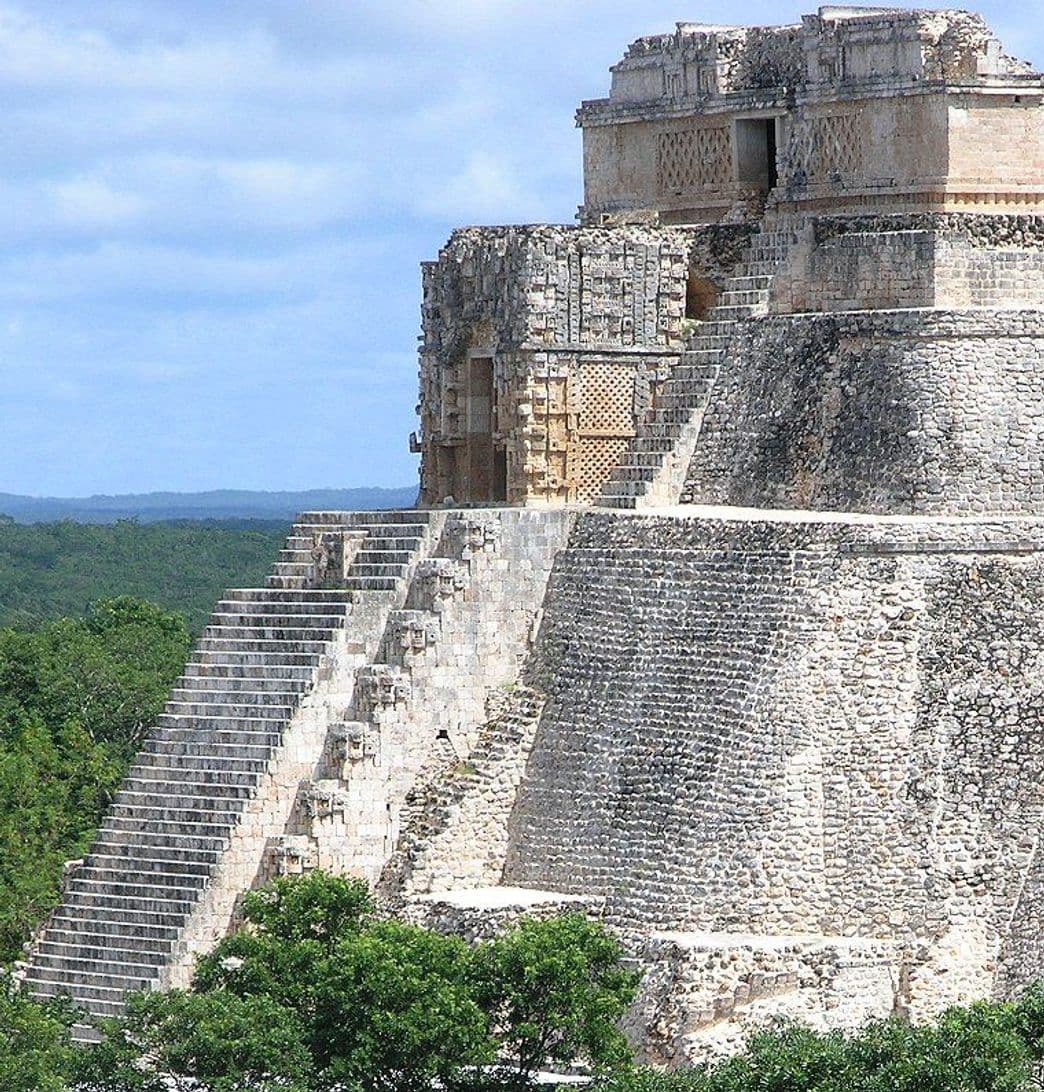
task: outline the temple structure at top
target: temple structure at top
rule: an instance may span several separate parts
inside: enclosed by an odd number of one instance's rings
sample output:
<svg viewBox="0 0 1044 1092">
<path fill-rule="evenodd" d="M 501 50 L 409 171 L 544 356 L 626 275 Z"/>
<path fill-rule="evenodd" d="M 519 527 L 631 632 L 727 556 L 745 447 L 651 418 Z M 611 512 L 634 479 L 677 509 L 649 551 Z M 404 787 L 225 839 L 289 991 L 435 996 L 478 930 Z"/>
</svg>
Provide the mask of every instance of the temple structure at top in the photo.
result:
<svg viewBox="0 0 1044 1092">
<path fill-rule="evenodd" d="M 1009 57 L 977 14 L 831 6 L 803 18 L 801 25 L 769 28 L 732 28 L 679 22 L 674 33 L 639 39 L 613 69 L 610 97 L 583 103 L 577 115 L 584 137 L 584 222 L 594 224 L 650 217 L 661 223 L 702 223 L 725 220 L 747 205 L 800 212 L 964 211 L 985 206 L 1040 211 L 1044 197 L 1044 150 L 1040 109 L 1044 82 L 1028 65 Z"/>
<path fill-rule="evenodd" d="M 910 345 L 927 337 L 949 379 L 970 369 L 984 345 L 1000 361 L 1015 329 L 1006 319 L 987 330 L 954 312 L 1032 310 L 1044 304 L 1041 240 L 1044 205 L 1044 77 L 1006 53 L 981 17 L 967 12 L 825 7 L 792 27 L 738 28 L 679 23 L 673 33 L 639 39 L 613 69 L 610 95 L 584 103 L 577 114 L 584 145 L 584 198 L 578 224 L 460 229 L 425 269 L 420 403 L 421 503 L 599 504 L 626 508 L 691 501 L 860 508 L 883 512 L 958 511 L 973 483 L 996 481 L 994 510 L 1035 509 L 1044 489 L 1036 463 L 1012 483 L 1007 440 L 969 404 L 945 406 L 946 432 L 959 431 L 954 450 L 907 450 L 884 430 L 904 426 L 926 438 L 918 423 L 943 412 L 942 373 L 928 375 Z M 834 399 L 834 381 L 814 378 L 816 354 L 797 349 L 811 337 L 823 350 L 823 324 L 793 323 L 781 333 L 781 316 L 851 313 L 906 314 L 906 326 L 862 331 L 893 354 L 886 372 L 903 375 L 902 412 L 879 415 L 878 397 L 895 398 L 881 371 L 853 378 L 857 387 L 879 379 L 860 416 L 847 398 L 840 419 L 828 409 L 807 420 L 774 367 L 797 354 L 809 391 Z M 773 419 L 787 419 L 792 451 L 766 430 Z M 1015 389 L 1007 409 L 1031 413 Z M 885 460 L 860 463 L 860 450 Z"/>
</svg>

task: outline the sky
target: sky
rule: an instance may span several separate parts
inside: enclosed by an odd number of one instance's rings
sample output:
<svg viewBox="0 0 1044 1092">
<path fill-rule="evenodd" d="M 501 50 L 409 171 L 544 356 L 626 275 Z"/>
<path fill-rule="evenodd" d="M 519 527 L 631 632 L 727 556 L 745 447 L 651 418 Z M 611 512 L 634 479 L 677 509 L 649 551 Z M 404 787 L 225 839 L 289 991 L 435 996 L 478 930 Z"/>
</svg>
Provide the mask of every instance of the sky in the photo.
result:
<svg viewBox="0 0 1044 1092">
<path fill-rule="evenodd" d="M 580 137 L 572 118 L 579 101 L 608 93 L 608 68 L 639 35 L 669 31 L 678 20 L 755 24 L 792 22 L 816 4 L 755 0 L 210 0 L 0 0 L 0 492 L 71 496 L 156 490 L 285 489 L 411 484 L 417 471 L 406 441 L 415 421 L 420 261 L 432 259 L 455 225 L 573 220 L 581 198 Z M 1040 1 L 984 0 L 979 6 L 1011 53 L 1044 64 Z"/>
</svg>

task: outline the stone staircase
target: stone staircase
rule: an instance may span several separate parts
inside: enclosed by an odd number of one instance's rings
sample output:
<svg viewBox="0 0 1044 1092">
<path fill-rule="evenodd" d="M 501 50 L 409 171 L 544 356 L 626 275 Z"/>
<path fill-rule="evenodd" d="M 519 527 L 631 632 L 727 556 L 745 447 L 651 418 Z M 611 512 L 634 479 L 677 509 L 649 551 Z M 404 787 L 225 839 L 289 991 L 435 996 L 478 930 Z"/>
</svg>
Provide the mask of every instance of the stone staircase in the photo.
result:
<svg viewBox="0 0 1044 1092">
<path fill-rule="evenodd" d="M 231 590 L 223 597 L 112 804 L 87 857 L 68 871 L 63 901 L 40 930 L 21 974 L 29 990 L 38 997 L 66 994 L 95 1018 L 119 1014 L 128 992 L 157 986 L 175 953 L 186 922 L 200 901 L 230 840 L 266 774 L 273 770 L 291 720 L 326 668 L 335 641 L 346 634 L 373 648 L 389 612 L 402 603 L 413 572 L 434 537 L 428 512 L 312 513 L 299 517 L 264 588 Z M 318 535 L 350 543 L 353 553 L 317 587 L 313 547 Z M 352 633 L 353 627 L 370 629 L 369 635 Z"/>
<path fill-rule="evenodd" d="M 740 273 L 727 279 L 718 302 L 692 338 L 678 363 L 662 386 L 624 456 L 604 484 L 597 505 L 625 509 L 678 504 L 687 469 L 698 440 L 703 418 L 730 340 L 740 323 L 766 313 L 772 279 L 796 238 L 792 232 L 761 232 L 755 236 Z"/>
</svg>

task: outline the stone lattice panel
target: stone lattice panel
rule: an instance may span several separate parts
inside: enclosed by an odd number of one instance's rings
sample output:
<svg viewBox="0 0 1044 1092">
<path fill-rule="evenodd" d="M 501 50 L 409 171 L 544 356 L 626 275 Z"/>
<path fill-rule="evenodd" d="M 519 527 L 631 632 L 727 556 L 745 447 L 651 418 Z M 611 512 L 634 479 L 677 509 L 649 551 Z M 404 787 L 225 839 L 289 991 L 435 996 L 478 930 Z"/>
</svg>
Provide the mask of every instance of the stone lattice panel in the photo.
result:
<svg viewBox="0 0 1044 1092">
<path fill-rule="evenodd" d="M 607 362 L 587 361 L 580 366 L 577 380 L 578 402 L 576 453 L 573 476 L 577 500 L 584 501 L 595 499 L 604 483 L 627 450 L 628 440 L 635 432 L 634 414 L 635 386 L 633 368 Z"/>
<path fill-rule="evenodd" d="M 580 431 L 585 434 L 594 433 L 617 436 L 633 434 L 634 428 L 634 374 L 632 368 L 608 363 L 585 363 L 579 369 L 578 379 L 579 395 L 578 402 Z"/>
<path fill-rule="evenodd" d="M 578 467 L 576 481 L 577 500 L 581 502 L 593 501 L 597 498 L 603 485 L 615 467 L 622 460 L 627 450 L 628 438 L 610 438 L 595 436 L 582 436 L 578 442 Z"/>
<path fill-rule="evenodd" d="M 795 127 L 790 158 L 796 169 L 803 170 L 809 181 L 826 180 L 832 176 L 853 177 L 863 173 L 866 138 L 858 117 L 852 113 L 815 117 Z"/>
<path fill-rule="evenodd" d="M 682 193 L 727 185 L 731 178 L 731 146 L 729 129 L 724 127 L 672 131 L 660 134 L 658 148 L 658 176 L 661 192 L 669 194 Z"/>
</svg>

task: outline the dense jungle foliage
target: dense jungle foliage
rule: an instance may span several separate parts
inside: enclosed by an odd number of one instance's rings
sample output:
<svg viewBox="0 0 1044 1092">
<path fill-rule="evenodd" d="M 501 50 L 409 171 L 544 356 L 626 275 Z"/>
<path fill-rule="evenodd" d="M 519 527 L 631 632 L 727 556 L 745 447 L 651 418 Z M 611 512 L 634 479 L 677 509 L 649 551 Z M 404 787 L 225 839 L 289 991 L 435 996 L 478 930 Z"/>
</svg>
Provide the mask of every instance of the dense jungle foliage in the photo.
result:
<svg viewBox="0 0 1044 1092">
<path fill-rule="evenodd" d="M 428 1092 L 436 1088 L 452 1092 L 528 1089 L 544 1066 L 580 1063 L 599 1074 L 612 1073 L 629 1064 L 628 1047 L 617 1025 L 636 988 L 638 976 L 622 967 L 620 943 L 602 926 L 577 913 L 545 920 L 524 920 L 497 938 L 475 944 L 376 914 L 364 883 L 318 872 L 286 879 L 244 897 L 245 928 L 227 938 L 199 962 L 191 990 L 137 995 L 121 1021 L 103 1021 L 104 1043 L 70 1053 L 62 1031 L 77 1015 L 59 1004 L 36 1005 L 11 989 L 0 1001 L 0 1075 L 12 1076 L 4 1091 L 84 1089 L 93 1092 L 167 1092 L 171 1089 L 204 1089 L 215 1092 Z M 49 1072 L 44 1086 L 19 1078 L 19 1058 L 33 1081 Z"/>
<path fill-rule="evenodd" d="M 82 856 L 147 727 L 162 708 L 169 689 L 187 658 L 191 640 L 183 616 L 137 599 L 124 597 L 99 601 L 81 617 L 53 620 L 32 631 L 0 629 L 0 966 L 18 957 L 24 940 L 58 900 L 63 862 Z"/>
<path fill-rule="evenodd" d="M 50 619 L 83 614 L 90 602 L 122 594 L 143 598 L 184 615 L 191 631 L 199 632 L 225 587 L 259 585 L 276 556 L 289 527 L 283 522 L 240 521 L 137 524 L 129 520 L 107 525 L 66 522 L 22 525 L 0 515 L 0 626 L 34 627 Z"/>
</svg>

